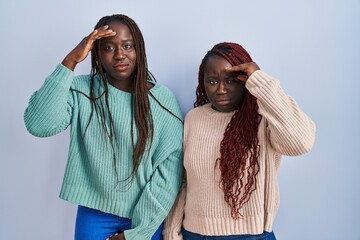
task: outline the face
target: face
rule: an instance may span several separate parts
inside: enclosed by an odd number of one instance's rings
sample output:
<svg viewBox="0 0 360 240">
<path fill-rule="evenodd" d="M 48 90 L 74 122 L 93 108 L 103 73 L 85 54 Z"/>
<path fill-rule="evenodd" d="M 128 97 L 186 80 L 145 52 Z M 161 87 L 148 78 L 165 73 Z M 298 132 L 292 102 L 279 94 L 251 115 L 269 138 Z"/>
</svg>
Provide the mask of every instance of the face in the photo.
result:
<svg viewBox="0 0 360 240">
<path fill-rule="evenodd" d="M 204 77 L 204 85 L 206 94 L 214 109 L 221 112 L 229 112 L 234 110 L 238 108 L 242 102 L 243 96 L 245 89 L 245 83 L 237 79 L 235 74 L 226 72 L 224 68 L 232 66 L 228 61 L 223 58 L 219 56 L 211 56 L 208 60 L 205 66 Z"/>
<path fill-rule="evenodd" d="M 133 73 L 136 67 L 136 52 L 134 46 L 134 41 L 131 33 L 129 29 L 124 23 L 113 22 L 108 24 L 110 29 L 116 32 L 115 36 L 104 38 L 100 40 L 100 57 L 103 67 L 106 71 L 108 78 L 109 82 L 113 85 L 120 88 L 128 88 L 131 84 Z"/>
</svg>

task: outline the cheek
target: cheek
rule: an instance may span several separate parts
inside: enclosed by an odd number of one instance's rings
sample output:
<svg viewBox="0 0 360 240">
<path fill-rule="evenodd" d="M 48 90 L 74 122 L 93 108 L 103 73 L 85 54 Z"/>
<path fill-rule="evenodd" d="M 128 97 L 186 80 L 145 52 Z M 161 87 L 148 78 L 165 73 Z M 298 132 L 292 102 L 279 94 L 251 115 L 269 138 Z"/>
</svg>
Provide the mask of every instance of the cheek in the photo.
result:
<svg viewBox="0 0 360 240">
<path fill-rule="evenodd" d="M 110 61 L 109 57 L 110 59 L 109 54 L 101 54 L 99 57 L 101 64 L 102 62 L 103 67 L 106 67 L 110 64 L 111 60 Z"/>
<path fill-rule="evenodd" d="M 214 92 L 214 87 L 207 85 L 205 85 L 204 88 L 206 95 L 208 98 L 211 98 L 211 96 Z"/>
<path fill-rule="evenodd" d="M 214 105 L 216 105 L 216 100 L 215 102 L 216 96 L 215 97 L 216 93 L 216 89 L 209 87 L 210 88 L 205 88 L 205 90 L 206 96 L 210 103 Z"/>
<path fill-rule="evenodd" d="M 237 92 L 238 92 L 241 97 L 244 93 L 244 87 L 242 86 L 240 87 L 239 87 Z"/>
<path fill-rule="evenodd" d="M 137 56 L 136 57 L 136 52 L 134 51 L 130 53 L 129 58 L 134 64 L 136 64 Z"/>
<path fill-rule="evenodd" d="M 245 92 L 245 87 L 243 86 L 239 86 L 238 88 L 234 89 L 233 93 L 232 91 L 233 97 L 238 101 L 236 102 L 241 103 Z"/>
</svg>

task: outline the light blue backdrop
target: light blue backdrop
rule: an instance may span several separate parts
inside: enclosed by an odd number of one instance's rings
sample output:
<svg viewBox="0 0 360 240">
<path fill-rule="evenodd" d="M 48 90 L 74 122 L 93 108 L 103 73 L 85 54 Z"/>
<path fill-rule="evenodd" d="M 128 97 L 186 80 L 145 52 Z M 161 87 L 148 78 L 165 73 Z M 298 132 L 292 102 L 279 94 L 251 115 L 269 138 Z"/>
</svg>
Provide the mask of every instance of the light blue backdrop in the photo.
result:
<svg viewBox="0 0 360 240">
<path fill-rule="evenodd" d="M 56 1 L 34 0 L 23 1 L 17 0 L 8 1 L 0 0 L 1 87 L 0 96 L 1 111 L 0 138 L 0 239 L 16 239 L 57 240 L 72 239 L 76 207 L 58 198 L 65 164 L 69 140 L 66 132 L 51 138 L 39 139 L 28 134 L 23 123 L 23 114 L 32 93 L 41 86 L 45 78 L 63 58 L 93 27 L 100 17 L 114 13 L 124 13 L 136 20 L 142 30 L 145 38 L 150 69 L 161 83 L 171 88 L 178 98 L 184 114 L 190 109 L 194 100 L 198 66 L 205 52 L 219 41 L 233 41 L 241 43 L 249 52 L 261 68 L 279 80 L 287 93 L 296 99 L 301 108 L 311 116 L 317 125 L 317 138 L 312 152 L 300 157 L 284 157 L 280 172 L 281 206 L 274 228 L 279 240 L 319 240 L 360 239 L 360 159 L 359 155 L 360 143 L 360 81 L 358 72 L 360 65 L 360 0 L 314 0 L 292 1 L 284 0 L 264 1 L 218 0 L 172 1 L 159 0 L 127 1 L 94 0 L 80 1 L 68 0 Z M 76 69 L 76 74 L 89 73 L 89 60 Z"/>
</svg>

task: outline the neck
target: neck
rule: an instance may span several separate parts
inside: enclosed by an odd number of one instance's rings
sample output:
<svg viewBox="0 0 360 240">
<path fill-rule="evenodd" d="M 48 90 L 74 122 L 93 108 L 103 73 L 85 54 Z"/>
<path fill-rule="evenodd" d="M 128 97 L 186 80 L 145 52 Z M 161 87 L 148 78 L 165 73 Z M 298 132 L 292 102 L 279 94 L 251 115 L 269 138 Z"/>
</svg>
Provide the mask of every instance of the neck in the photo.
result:
<svg viewBox="0 0 360 240">
<path fill-rule="evenodd" d="M 116 88 L 123 91 L 128 92 L 132 92 L 132 80 L 130 79 L 122 80 L 114 79 L 110 77 L 107 74 L 107 78 L 110 84 Z"/>
</svg>

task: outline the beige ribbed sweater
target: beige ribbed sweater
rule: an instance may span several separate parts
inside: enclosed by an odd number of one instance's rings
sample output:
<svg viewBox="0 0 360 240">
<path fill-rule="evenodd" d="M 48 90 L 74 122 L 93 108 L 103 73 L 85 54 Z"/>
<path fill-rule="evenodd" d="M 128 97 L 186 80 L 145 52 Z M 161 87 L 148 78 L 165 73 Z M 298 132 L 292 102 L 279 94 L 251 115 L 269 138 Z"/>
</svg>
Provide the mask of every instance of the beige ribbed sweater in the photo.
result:
<svg viewBox="0 0 360 240">
<path fill-rule="evenodd" d="M 246 83 L 246 88 L 258 99 L 259 113 L 263 116 L 259 128 L 258 135 L 260 146 L 260 171 L 257 177 L 257 188 L 252 194 L 250 199 L 241 210 L 243 217 L 237 220 L 232 219 L 230 208 L 225 201 L 223 192 L 219 185 L 220 171 L 218 167 L 214 168 L 216 159 L 220 156 L 220 144 L 226 127 L 235 112 L 223 113 L 213 110 L 210 104 L 195 108 L 188 113 L 185 119 L 184 140 L 184 166 L 186 171 L 185 180 L 177 200 L 166 220 L 163 234 L 165 240 L 172 240 L 183 239 L 180 231 L 182 227 L 189 231 L 205 235 L 226 235 L 259 234 L 265 231 L 272 231 L 273 223 L 279 207 L 279 190 L 277 176 L 282 155 L 295 156 L 308 152 L 312 148 L 315 137 L 315 125 L 311 119 L 301 111 L 293 99 L 286 95 L 280 86 L 279 81 L 269 76 L 265 72 L 258 70 L 252 74 Z"/>
</svg>

